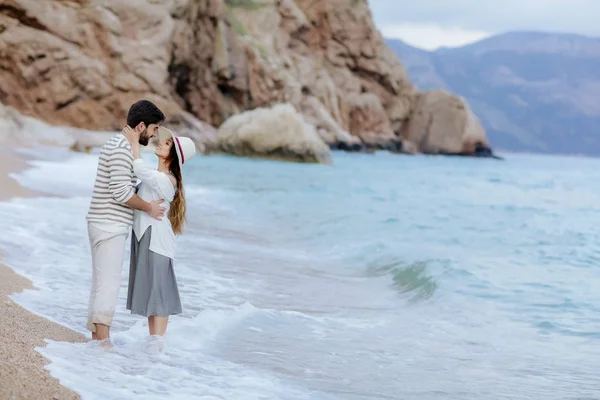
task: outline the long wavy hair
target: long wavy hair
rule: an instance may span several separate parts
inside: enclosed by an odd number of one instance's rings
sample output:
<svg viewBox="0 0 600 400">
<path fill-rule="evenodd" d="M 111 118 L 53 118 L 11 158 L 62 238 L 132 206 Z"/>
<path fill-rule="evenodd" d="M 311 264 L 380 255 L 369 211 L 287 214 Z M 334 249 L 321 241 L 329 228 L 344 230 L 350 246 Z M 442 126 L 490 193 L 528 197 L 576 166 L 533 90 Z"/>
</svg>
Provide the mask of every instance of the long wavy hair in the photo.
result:
<svg viewBox="0 0 600 400">
<path fill-rule="evenodd" d="M 169 170 L 174 176 L 176 180 L 176 192 L 173 200 L 171 203 L 168 215 L 173 230 L 176 235 L 182 234 L 184 226 L 186 222 L 186 203 L 181 171 L 181 169 L 176 150 L 176 143 L 173 143 L 170 150 L 167 160 L 169 164 Z"/>
</svg>

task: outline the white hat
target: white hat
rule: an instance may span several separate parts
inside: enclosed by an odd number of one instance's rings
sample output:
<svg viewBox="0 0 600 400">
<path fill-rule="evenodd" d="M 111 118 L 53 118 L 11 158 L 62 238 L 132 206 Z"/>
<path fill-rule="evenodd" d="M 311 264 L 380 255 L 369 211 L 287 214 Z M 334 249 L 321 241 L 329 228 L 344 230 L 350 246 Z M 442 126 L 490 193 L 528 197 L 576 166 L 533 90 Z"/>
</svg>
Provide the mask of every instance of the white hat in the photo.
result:
<svg viewBox="0 0 600 400">
<path fill-rule="evenodd" d="M 173 139 L 173 145 L 175 148 L 179 161 L 180 165 L 182 165 L 194 157 L 196 153 L 196 147 L 194 143 L 190 138 L 184 137 L 178 137 L 170 130 L 160 125 L 158 135 L 161 141 L 171 138 Z"/>
</svg>

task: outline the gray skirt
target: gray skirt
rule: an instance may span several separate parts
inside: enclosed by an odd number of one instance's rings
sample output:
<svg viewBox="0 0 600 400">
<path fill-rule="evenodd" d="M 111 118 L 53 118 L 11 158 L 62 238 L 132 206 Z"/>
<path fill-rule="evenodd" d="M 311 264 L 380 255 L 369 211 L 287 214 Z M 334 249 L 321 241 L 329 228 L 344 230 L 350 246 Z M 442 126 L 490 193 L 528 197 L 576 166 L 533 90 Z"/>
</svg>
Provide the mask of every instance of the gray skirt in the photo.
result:
<svg viewBox="0 0 600 400">
<path fill-rule="evenodd" d="M 129 283 L 127 301 L 127 308 L 131 313 L 147 317 L 152 316 L 166 317 L 170 315 L 180 314 L 182 311 L 179 293 L 173 267 L 173 260 L 165 256 L 149 251 L 152 227 L 148 227 L 139 242 L 134 232 L 132 232 Z"/>
</svg>

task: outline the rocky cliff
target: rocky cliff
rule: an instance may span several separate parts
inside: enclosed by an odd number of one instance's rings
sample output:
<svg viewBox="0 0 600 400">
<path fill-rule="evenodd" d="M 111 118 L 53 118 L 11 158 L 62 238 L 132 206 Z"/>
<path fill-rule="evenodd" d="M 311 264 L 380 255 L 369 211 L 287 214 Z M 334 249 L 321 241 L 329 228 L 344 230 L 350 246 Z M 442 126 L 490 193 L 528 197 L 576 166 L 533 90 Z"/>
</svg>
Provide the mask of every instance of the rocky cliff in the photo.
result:
<svg viewBox="0 0 600 400">
<path fill-rule="evenodd" d="M 383 148 L 397 151 L 469 154 L 488 146 L 484 131 L 464 101 L 448 93 L 422 94 L 413 87 L 403 66 L 386 44 L 374 25 L 367 0 L 0 0 L 0 101 L 25 114 L 51 123 L 95 130 L 119 129 L 130 104 L 143 97 L 154 101 L 170 116 L 171 122 L 181 124 L 191 133 L 204 121 L 217 128 L 230 117 L 245 111 L 286 103 L 291 104 L 330 146 L 344 149 Z M 218 134 L 212 131 L 209 140 L 200 134 L 196 138 L 211 150 L 219 147 Z M 445 123 L 430 123 L 435 119 Z"/>
</svg>

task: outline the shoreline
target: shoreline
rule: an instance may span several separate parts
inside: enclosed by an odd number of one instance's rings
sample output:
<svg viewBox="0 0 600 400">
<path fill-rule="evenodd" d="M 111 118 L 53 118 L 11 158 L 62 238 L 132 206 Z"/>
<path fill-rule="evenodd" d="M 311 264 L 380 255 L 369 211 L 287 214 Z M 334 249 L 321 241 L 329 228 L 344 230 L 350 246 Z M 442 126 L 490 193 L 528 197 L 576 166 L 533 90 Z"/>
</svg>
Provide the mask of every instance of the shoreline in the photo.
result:
<svg viewBox="0 0 600 400">
<path fill-rule="evenodd" d="M 83 342 L 87 339 L 77 332 L 50 321 L 25 309 L 13 301 L 9 296 L 30 289 L 35 289 L 31 281 L 21 276 L 4 263 L 0 248 L 0 306 L 2 310 L 0 314 L 0 398 L 13 400 L 28 399 L 80 399 L 78 394 L 65 387 L 44 368 L 50 362 L 34 349 L 46 346 L 45 339 L 73 342 Z M 8 175 L 25 169 L 29 166 L 26 160 L 8 149 L 0 153 L 0 201 L 7 201 L 13 198 L 24 197 L 34 197 L 42 194 L 23 187 Z"/>
<path fill-rule="evenodd" d="M 6 201 L 15 197 L 34 197 L 42 194 L 23 187 L 14 179 L 10 177 L 10 174 L 18 172 L 28 168 L 27 160 L 17 154 L 9 148 L 0 151 L 0 189 L 0 201 Z"/>
</svg>

